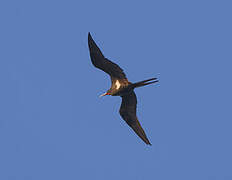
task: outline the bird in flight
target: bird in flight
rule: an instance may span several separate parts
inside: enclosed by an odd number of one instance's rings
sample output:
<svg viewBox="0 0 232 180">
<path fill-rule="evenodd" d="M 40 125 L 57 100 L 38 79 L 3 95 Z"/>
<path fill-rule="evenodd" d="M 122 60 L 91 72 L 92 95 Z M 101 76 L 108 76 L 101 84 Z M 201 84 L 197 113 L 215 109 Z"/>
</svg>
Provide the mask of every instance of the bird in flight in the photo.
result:
<svg viewBox="0 0 232 180">
<path fill-rule="evenodd" d="M 124 72 L 118 65 L 106 58 L 104 56 L 101 51 L 92 38 L 91 34 L 89 32 L 88 35 L 88 43 L 90 54 L 90 56 L 92 63 L 95 67 L 100 69 L 105 72 L 110 76 L 112 85 L 110 89 L 105 93 L 100 96 L 110 95 L 113 96 L 121 96 L 122 100 L 121 106 L 119 112 L 121 116 L 125 121 L 134 131 L 146 144 L 151 145 L 151 144 L 137 118 L 136 114 L 137 100 L 136 95 L 134 91 L 135 88 L 158 82 L 157 78 L 153 78 L 138 82 L 134 83 L 129 82 Z"/>
</svg>

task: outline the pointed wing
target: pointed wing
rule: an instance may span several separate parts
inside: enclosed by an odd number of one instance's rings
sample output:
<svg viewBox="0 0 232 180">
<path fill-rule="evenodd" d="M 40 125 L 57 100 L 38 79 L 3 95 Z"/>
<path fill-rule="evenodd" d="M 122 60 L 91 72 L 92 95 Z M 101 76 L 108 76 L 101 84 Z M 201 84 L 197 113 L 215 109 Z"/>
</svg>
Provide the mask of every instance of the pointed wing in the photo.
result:
<svg viewBox="0 0 232 180">
<path fill-rule="evenodd" d="M 151 144 L 148 139 L 146 135 L 137 118 L 136 114 L 137 100 L 136 95 L 133 90 L 131 93 L 126 95 L 122 96 L 122 101 L 119 113 L 126 122 L 134 131 L 145 143 L 151 145 Z"/>
<path fill-rule="evenodd" d="M 93 65 L 98 68 L 109 74 L 111 76 L 111 80 L 112 78 L 117 79 L 127 79 L 125 74 L 121 68 L 116 64 L 104 57 L 104 56 L 99 48 L 94 41 L 89 32 L 88 37 L 88 42 L 90 54 L 91 60 Z"/>
</svg>

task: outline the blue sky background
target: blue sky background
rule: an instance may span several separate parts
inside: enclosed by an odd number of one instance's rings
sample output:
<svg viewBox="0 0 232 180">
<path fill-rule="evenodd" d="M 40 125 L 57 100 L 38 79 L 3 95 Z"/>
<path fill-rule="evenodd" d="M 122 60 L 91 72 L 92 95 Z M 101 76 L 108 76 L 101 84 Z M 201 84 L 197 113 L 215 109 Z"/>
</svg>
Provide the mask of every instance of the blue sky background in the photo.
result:
<svg viewBox="0 0 232 180">
<path fill-rule="evenodd" d="M 231 70 L 232 66 L 232 44 L 231 1 L 197 1 L 172 0 L 158 1 L 79 1 L 69 0 L 65 1 L 45 0 L 36 1 L 24 0 L 1 0 L 0 7 L 0 180 L 48 180 L 107 179 L 116 180 L 120 179 L 199 180 L 232 180 L 232 130 L 232 116 L 231 112 L 232 102 Z M 136 90 L 138 101 L 138 116 L 153 146 L 146 146 L 123 121 L 118 113 L 121 97 L 105 97 L 100 100 L 98 96 L 110 87 L 110 81 L 107 75 L 92 66 L 89 56 L 86 36 L 89 31 L 106 56 L 121 66 L 125 71 L 129 80 L 133 82 L 155 77 L 160 78 L 160 83 Z"/>
</svg>

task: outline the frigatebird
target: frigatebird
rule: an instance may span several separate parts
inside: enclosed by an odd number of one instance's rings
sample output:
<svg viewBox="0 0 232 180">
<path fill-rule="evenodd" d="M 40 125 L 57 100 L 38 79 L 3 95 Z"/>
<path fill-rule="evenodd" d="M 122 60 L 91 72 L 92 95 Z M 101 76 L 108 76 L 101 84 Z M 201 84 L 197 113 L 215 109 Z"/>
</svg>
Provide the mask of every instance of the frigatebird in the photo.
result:
<svg viewBox="0 0 232 180">
<path fill-rule="evenodd" d="M 151 144 L 137 118 L 136 114 L 137 100 L 136 95 L 134 91 L 135 88 L 158 82 L 157 78 L 153 78 L 138 82 L 134 83 L 129 82 L 123 70 L 118 65 L 106 58 L 105 58 L 103 54 L 97 45 L 94 41 L 90 33 L 88 33 L 88 43 L 90 54 L 90 56 L 92 63 L 95 67 L 100 69 L 110 75 L 111 81 L 112 84 L 110 89 L 105 93 L 100 96 L 110 95 L 113 96 L 120 96 L 122 97 L 122 101 L 121 106 L 119 112 L 121 116 L 125 121 L 134 131 L 146 144 L 151 145 Z"/>
</svg>

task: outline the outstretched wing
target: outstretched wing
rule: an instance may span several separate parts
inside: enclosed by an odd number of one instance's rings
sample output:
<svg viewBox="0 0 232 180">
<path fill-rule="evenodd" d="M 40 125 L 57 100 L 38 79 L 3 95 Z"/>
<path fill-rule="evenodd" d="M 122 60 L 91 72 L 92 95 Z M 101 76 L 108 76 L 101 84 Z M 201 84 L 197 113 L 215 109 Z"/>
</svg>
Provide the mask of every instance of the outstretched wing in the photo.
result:
<svg viewBox="0 0 232 180">
<path fill-rule="evenodd" d="M 93 65 L 98 68 L 109 74 L 111 77 L 111 79 L 127 79 L 125 74 L 121 68 L 116 64 L 104 57 L 104 56 L 97 45 L 96 45 L 89 32 L 88 37 L 88 42 L 90 54 L 91 60 Z"/>
<path fill-rule="evenodd" d="M 136 113 L 137 100 L 136 95 L 133 90 L 131 93 L 126 95 L 122 96 L 122 101 L 119 113 L 126 122 L 134 131 L 145 143 L 151 145 L 151 144 L 148 139 L 146 135 L 137 118 Z"/>
</svg>

